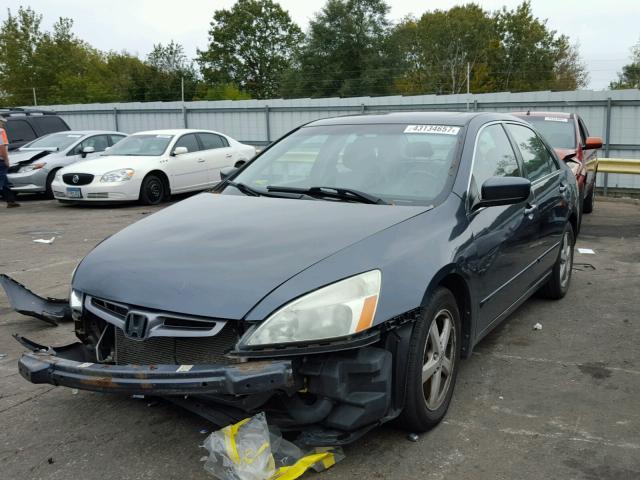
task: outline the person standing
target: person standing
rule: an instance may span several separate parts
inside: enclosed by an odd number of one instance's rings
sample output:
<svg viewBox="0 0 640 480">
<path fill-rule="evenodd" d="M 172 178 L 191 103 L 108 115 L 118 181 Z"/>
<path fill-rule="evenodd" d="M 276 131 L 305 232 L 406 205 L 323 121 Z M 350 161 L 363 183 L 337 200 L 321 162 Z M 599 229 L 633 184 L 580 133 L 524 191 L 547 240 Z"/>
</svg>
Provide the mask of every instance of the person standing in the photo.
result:
<svg viewBox="0 0 640 480">
<path fill-rule="evenodd" d="M 7 208 L 19 207 L 21 205 L 15 202 L 15 194 L 11 191 L 7 177 L 7 173 L 10 165 L 8 147 L 9 143 L 5 128 L 6 121 L 0 117 L 0 192 L 7 203 Z"/>
</svg>

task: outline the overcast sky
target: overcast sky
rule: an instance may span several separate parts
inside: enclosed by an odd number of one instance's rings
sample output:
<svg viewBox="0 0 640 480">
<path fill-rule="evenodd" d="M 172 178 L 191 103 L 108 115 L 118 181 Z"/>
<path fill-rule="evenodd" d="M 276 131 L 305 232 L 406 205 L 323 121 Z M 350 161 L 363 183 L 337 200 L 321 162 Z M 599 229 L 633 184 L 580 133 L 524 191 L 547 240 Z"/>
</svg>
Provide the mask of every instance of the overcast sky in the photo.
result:
<svg viewBox="0 0 640 480">
<path fill-rule="evenodd" d="M 206 48 L 209 24 L 214 10 L 232 6 L 235 0 L 184 0 L 180 2 L 161 0 L 35 0 L 4 0 L 2 4 L 13 10 L 28 5 L 44 16 L 44 27 L 48 29 L 60 15 L 74 19 L 76 35 L 102 50 L 125 50 L 143 57 L 149 52 L 154 43 L 166 43 L 173 39 L 184 46 L 188 55 L 194 57 L 198 48 Z M 640 41 L 640 0 L 533 0 L 534 15 L 547 20 L 550 27 L 569 36 L 573 42 L 579 42 L 582 57 L 587 64 L 590 75 L 590 89 L 604 89 L 629 60 L 631 46 Z M 420 16 L 425 10 L 447 9 L 452 6 L 469 2 L 449 0 L 387 0 L 391 7 L 391 19 L 396 21 L 409 14 Z M 309 20 L 322 6 L 322 1 L 296 0 L 279 0 L 281 4 L 304 30 Z M 493 11 L 505 5 L 511 9 L 521 2 L 517 0 L 485 0 L 476 2 L 486 9 Z M 6 18 L 6 11 L 1 11 L 0 19 Z"/>
</svg>

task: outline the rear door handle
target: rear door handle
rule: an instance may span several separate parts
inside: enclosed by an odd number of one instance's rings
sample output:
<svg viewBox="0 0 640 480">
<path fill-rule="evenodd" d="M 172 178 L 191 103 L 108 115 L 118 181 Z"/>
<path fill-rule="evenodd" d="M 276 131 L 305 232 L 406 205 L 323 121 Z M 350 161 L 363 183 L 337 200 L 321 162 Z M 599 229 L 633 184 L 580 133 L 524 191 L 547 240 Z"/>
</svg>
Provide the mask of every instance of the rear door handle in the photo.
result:
<svg viewBox="0 0 640 480">
<path fill-rule="evenodd" d="M 564 184 L 560 184 L 560 185 L 559 189 L 560 193 L 564 193 L 567 189 L 568 188 L 567 185 Z"/>
<path fill-rule="evenodd" d="M 233 154 L 229 153 L 230 154 L 226 154 L 225 157 L 226 158 L 232 158 Z"/>
<path fill-rule="evenodd" d="M 204 163 L 205 161 L 205 159 L 198 159 L 197 163 Z"/>
<path fill-rule="evenodd" d="M 528 204 L 526 208 L 524 210 L 524 215 L 527 216 L 531 216 L 537 209 L 538 208 L 537 205 L 533 204 Z"/>
</svg>

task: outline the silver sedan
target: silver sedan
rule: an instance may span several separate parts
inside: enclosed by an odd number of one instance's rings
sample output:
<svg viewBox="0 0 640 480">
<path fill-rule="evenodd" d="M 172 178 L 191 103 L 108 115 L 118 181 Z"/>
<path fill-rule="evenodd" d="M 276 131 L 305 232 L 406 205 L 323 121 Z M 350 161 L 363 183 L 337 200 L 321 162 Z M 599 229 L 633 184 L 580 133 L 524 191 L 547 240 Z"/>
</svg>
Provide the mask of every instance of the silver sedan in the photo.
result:
<svg viewBox="0 0 640 480">
<path fill-rule="evenodd" d="M 43 136 L 10 153 L 11 164 L 7 176 L 10 187 L 15 193 L 45 193 L 49 198 L 53 198 L 51 184 L 57 171 L 61 168 L 85 159 L 94 158 L 128 135 L 113 131 L 64 131 Z"/>
</svg>

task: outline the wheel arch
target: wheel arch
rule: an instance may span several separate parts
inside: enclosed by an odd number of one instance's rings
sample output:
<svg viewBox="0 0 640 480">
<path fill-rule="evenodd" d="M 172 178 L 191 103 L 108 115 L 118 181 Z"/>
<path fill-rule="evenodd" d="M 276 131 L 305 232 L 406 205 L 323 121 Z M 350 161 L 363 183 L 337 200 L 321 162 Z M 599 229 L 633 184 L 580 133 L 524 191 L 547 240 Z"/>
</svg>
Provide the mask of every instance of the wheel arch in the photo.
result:
<svg viewBox="0 0 640 480">
<path fill-rule="evenodd" d="M 163 171 L 158 169 L 154 169 L 146 173 L 141 183 L 141 187 L 147 177 L 151 175 L 155 175 L 159 177 L 162 181 L 165 187 L 165 201 L 171 196 L 171 186 L 169 178 L 167 174 Z"/>
<path fill-rule="evenodd" d="M 470 356 L 473 345 L 472 341 L 473 325 L 473 311 L 472 306 L 471 291 L 467 281 L 457 270 L 455 265 L 449 265 L 441 269 L 433 278 L 427 289 L 423 298 L 422 305 L 424 306 L 430 295 L 436 288 L 441 287 L 447 288 L 453 294 L 456 299 L 461 316 L 462 336 L 461 354 L 464 359 Z"/>
</svg>

